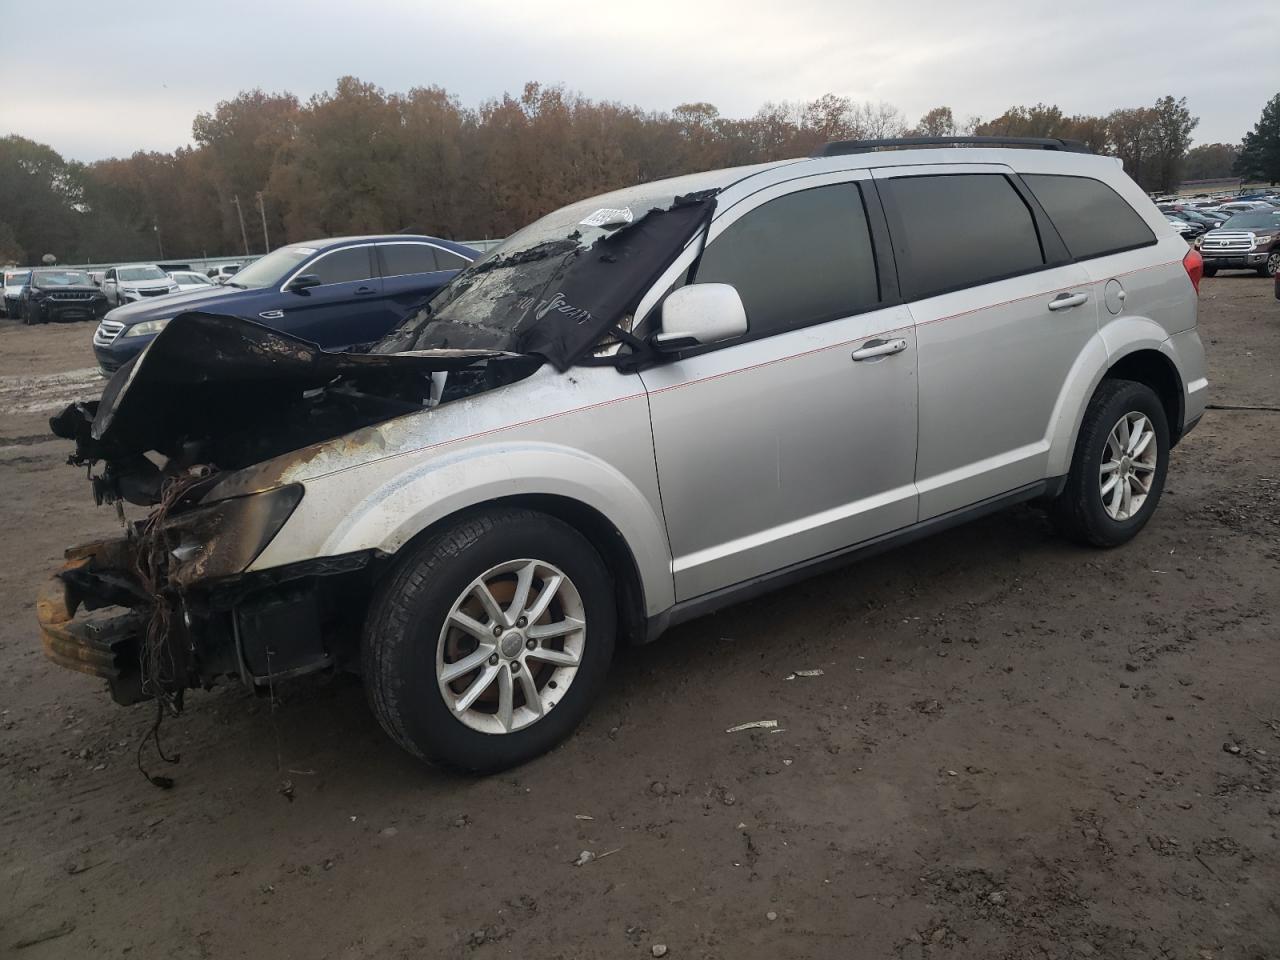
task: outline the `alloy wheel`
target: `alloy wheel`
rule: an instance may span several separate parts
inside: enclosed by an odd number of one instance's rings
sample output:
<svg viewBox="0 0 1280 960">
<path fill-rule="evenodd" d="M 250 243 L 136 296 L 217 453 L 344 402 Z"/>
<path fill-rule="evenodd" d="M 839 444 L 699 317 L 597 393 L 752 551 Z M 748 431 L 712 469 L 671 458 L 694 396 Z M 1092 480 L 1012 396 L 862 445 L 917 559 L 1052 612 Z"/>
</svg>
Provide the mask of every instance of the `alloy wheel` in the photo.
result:
<svg viewBox="0 0 1280 960">
<path fill-rule="evenodd" d="M 1153 425 L 1146 415 L 1137 411 L 1131 411 L 1120 418 L 1108 435 L 1099 474 L 1100 491 L 1105 512 L 1114 521 L 1126 521 L 1135 516 L 1142 508 L 1150 492 L 1157 465 L 1158 446 Z"/>
<path fill-rule="evenodd" d="M 505 734 L 524 729 L 545 717 L 565 695 L 577 672 L 585 646 L 586 624 L 583 600 L 570 578 L 554 565 L 537 559 L 518 559 L 494 566 L 471 582 L 453 604 L 439 635 L 435 668 L 439 691 L 456 719 L 480 733 Z"/>
</svg>

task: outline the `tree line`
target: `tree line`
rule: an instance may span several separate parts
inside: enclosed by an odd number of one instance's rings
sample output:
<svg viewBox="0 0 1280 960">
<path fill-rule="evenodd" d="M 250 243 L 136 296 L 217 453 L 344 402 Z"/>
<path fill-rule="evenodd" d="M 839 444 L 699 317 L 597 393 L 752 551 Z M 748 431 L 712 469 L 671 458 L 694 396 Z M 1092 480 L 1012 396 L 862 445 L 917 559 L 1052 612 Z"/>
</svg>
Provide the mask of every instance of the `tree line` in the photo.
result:
<svg viewBox="0 0 1280 960">
<path fill-rule="evenodd" d="M 49 147 L 15 135 L 0 139 L 0 262 L 33 262 L 50 253 L 65 263 L 161 258 L 176 260 L 248 250 L 254 254 L 287 242 L 332 235 L 413 231 L 455 239 L 500 237 L 558 206 L 595 193 L 678 174 L 804 155 L 828 140 L 961 134 L 1068 137 L 1123 159 L 1127 170 L 1147 190 L 1170 190 L 1183 179 L 1228 176 L 1239 150 L 1228 143 L 1189 147 L 1196 122 L 1184 100 L 1165 96 L 1148 106 L 1118 109 L 1105 116 L 1066 115 L 1058 106 L 1012 107 L 996 119 L 957 119 L 950 107 L 936 107 L 913 124 L 892 104 L 858 102 L 831 93 L 809 102 L 767 102 L 750 118 L 727 118 L 711 103 L 687 103 L 662 113 L 585 97 L 558 87 L 529 82 L 518 96 L 506 94 L 471 108 L 438 85 L 393 94 L 353 77 L 343 77 L 334 88 L 302 102 L 291 94 L 250 90 L 195 116 L 192 146 L 86 163 L 66 160 Z"/>
</svg>

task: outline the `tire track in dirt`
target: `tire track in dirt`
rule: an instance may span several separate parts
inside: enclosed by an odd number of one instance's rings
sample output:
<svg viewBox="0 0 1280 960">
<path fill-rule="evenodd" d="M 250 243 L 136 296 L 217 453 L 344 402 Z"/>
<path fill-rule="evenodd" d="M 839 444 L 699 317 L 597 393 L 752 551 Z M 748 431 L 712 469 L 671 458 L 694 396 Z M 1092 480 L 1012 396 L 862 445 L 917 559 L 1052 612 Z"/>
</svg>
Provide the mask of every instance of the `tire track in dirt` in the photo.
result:
<svg viewBox="0 0 1280 960">
<path fill-rule="evenodd" d="M 101 394 L 104 382 L 97 368 L 90 367 L 52 374 L 38 375 L 16 375 L 0 376 L 0 416 L 38 413 L 55 410 L 77 400 L 95 398 Z M 20 443 L 25 438 L 13 438 Z"/>
</svg>

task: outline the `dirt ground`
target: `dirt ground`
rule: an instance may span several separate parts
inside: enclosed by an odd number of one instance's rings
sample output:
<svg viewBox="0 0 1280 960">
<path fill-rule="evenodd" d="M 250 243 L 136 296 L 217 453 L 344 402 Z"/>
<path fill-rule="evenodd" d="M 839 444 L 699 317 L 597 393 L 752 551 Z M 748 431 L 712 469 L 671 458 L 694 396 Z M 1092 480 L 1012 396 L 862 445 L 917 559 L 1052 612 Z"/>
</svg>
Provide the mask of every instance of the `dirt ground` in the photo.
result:
<svg viewBox="0 0 1280 960">
<path fill-rule="evenodd" d="M 341 676 L 284 688 L 275 707 L 233 685 L 189 696 L 187 713 L 163 728 L 167 748 L 182 755 L 172 792 L 152 788 L 135 769 L 135 749 L 153 714 L 112 706 L 100 682 L 53 667 L 39 654 L 32 599 L 64 547 L 114 531 L 112 512 L 94 507 L 81 471 L 65 466 L 66 446 L 49 438 L 46 418 L 62 401 L 98 390 L 85 326 L 28 329 L 0 321 L 0 957 L 633 958 L 749 958 L 1280 958 L 1280 413 L 1214 411 L 1174 453 L 1162 507 L 1137 542 L 1105 554 L 1064 544 L 1032 508 L 1014 510 L 690 624 L 619 658 L 604 697 L 579 733 L 553 753 L 507 775 L 471 780 L 417 764 L 380 733 L 355 679 Z M 1204 282 L 1202 319 L 1215 403 L 1280 406 L 1280 306 L 1259 278 L 1226 275 Z M 776 719 L 780 729 L 725 733 L 736 723 Z"/>
</svg>

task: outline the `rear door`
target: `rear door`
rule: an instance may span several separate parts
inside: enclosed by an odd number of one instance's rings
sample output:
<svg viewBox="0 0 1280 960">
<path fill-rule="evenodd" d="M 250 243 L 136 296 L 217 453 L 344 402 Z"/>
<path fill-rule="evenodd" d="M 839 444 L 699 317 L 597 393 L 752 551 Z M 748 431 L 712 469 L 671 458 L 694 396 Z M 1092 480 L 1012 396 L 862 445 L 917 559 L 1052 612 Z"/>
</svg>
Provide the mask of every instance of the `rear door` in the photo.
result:
<svg viewBox="0 0 1280 960">
<path fill-rule="evenodd" d="M 1016 490 L 1046 478 L 1052 414 L 1069 371 L 1098 325 L 1097 302 L 1086 270 L 1071 262 L 1061 240 L 1037 203 L 1007 166 L 987 164 L 879 168 L 875 174 L 887 213 L 903 290 L 914 320 L 919 361 L 920 431 L 916 475 L 922 521 Z"/>
<path fill-rule="evenodd" d="M 321 281 L 320 285 L 280 294 L 280 308 L 263 310 L 258 316 L 268 324 L 331 350 L 375 340 L 387 330 L 387 312 L 382 293 L 382 280 L 377 276 L 372 243 L 325 251 L 296 269 L 290 278 L 314 273 Z"/>
<path fill-rule="evenodd" d="M 898 302 L 883 219 L 865 170 L 796 180 L 766 188 L 718 214 L 691 282 L 732 283 L 744 300 L 750 330 L 744 338 L 694 351 L 641 373 L 649 398 L 662 502 L 671 546 L 676 600 L 686 600 L 826 555 L 915 522 L 916 359 L 910 315 Z"/>
<path fill-rule="evenodd" d="M 376 248 L 382 277 L 386 322 L 385 333 L 406 317 L 454 276 L 457 271 L 469 265 L 470 261 L 460 255 L 423 241 L 396 241 L 377 244 Z"/>
</svg>

